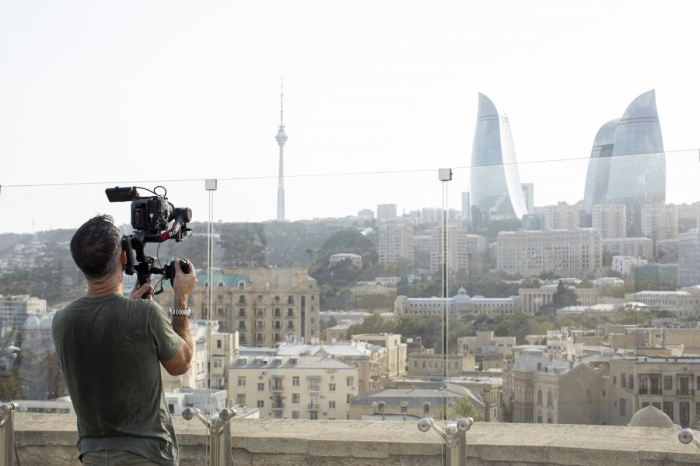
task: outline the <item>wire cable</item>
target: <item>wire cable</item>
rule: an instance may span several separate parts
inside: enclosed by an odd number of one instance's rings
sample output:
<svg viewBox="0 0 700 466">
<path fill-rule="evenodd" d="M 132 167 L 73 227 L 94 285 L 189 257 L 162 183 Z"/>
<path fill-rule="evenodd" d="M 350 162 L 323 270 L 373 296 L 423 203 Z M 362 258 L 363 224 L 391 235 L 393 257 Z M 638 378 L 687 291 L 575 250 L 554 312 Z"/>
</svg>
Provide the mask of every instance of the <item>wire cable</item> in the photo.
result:
<svg viewBox="0 0 700 466">
<path fill-rule="evenodd" d="M 0 184 L 0 188 L 54 187 L 61 186 L 118 185 L 130 184 L 194 182 L 203 181 L 208 178 L 184 178 L 186 179 L 155 180 L 125 181 L 104 181 L 82 182 L 48 183 L 24 184 L 12 184 L 4 185 Z M 419 169 L 367 171 L 363 172 L 347 172 L 315 173 L 291 175 L 283 175 L 284 179 L 342 176 L 354 176 L 432 172 L 437 171 L 440 167 Z M 591 160 L 590 156 L 583 156 L 558 159 L 546 159 L 490 165 L 469 165 L 453 167 L 453 171 L 473 168 L 515 165 L 527 165 L 576 161 Z M 672 150 L 658 153 L 649 153 L 612 155 L 604 158 L 628 157 L 632 156 L 664 154 L 662 155 L 696 152 L 700 153 L 700 148 Z M 237 181 L 278 179 L 279 175 L 271 175 L 267 176 L 236 177 L 226 178 L 218 178 L 218 181 Z"/>
</svg>

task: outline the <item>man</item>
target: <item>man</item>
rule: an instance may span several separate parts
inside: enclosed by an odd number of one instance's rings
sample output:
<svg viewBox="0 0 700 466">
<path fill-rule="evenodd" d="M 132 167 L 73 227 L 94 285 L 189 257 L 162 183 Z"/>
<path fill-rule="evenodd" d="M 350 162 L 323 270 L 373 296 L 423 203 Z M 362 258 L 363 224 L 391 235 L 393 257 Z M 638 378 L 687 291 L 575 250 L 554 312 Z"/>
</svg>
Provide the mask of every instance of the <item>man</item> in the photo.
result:
<svg viewBox="0 0 700 466">
<path fill-rule="evenodd" d="M 179 260 L 175 259 L 174 298 L 171 323 L 162 307 L 149 298 L 153 289 L 147 284 L 140 287 L 137 282 L 128 299 L 122 295 L 123 272 L 127 258 L 121 247 L 121 234 L 109 216 L 96 216 L 80 227 L 71 240 L 70 248 L 73 259 L 88 281 L 88 293 L 57 312 L 53 320 L 53 336 L 57 353 L 78 420 L 78 448 L 81 461 L 85 464 L 110 466 L 124 464 L 178 466 L 178 447 L 160 376 L 160 363 L 172 375 L 181 375 L 188 371 L 193 352 L 193 346 L 189 330 L 188 298 L 197 283 L 193 265 L 188 274 L 182 272 Z"/>
</svg>

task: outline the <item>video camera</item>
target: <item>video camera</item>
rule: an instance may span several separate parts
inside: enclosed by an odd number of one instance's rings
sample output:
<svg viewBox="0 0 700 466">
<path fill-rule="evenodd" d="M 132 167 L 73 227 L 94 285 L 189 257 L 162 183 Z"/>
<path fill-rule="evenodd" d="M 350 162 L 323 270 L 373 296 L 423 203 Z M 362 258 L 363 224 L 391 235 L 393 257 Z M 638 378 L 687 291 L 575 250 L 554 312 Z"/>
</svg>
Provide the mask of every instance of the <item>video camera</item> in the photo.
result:
<svg viewBox="0 0 700 466">
<path fill-rule="evenodd" d="M 125 273 L 129 275 L 137 274 L 140 286 L 146 283 L 150 283 L 151 274 L 159 274 L 173 283 L 176 271 L 174 261 L 161 268 L 154 265 L 156 258 L 145 255 L 144 250 L 146 243 L 162 243 L 170 239 L 180 242 L 187 238 L 186 233 L 192 230 L 187 228 L 187 224 L 192 218 L 192 212 L 190 208 L 177 208 L 167 200 L 167 190 L 161 186 L 156 186 L 154 190 L 138 187 L 123 187 L 107 188 L 105 192 L 110 202 L 131 202 L 131 222 L 134 232 L 130 235 L 122 236 L 122 249 L 126 251 L 127 259 Z M 183 273 L 189 273 L 190 263 L 181 259 L 180 263 Z M 153 196 L 141 197 L 136 189 L 141 189 L 151 192 Z M 161 196 L 155 191 L 160 188 L 165 192 Z M 160 294 L 163 290 L 162 286 L 153 294 Z M 132 255 L 136 251 L 136 264 Z"/>
</svg>

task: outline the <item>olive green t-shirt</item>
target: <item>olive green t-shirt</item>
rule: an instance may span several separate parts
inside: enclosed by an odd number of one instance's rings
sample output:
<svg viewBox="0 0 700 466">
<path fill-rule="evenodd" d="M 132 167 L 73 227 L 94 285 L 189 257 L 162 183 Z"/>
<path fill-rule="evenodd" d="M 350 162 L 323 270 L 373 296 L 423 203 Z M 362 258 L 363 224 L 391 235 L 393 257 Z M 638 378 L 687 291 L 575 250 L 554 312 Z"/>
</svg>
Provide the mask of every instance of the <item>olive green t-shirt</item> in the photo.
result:
<svg viewBox="0 0 700 466">
<path fill-rule="evenodd" d="M 105 450 L 128 450 L 165 466 L 176 466 L 178 462 L 178 450 L 172 422 L 163 390 L 160 372 L 160 361 L 170 360 L 178 351 L 182 340 L 175 332 L 164 310 L 152 300 L 131 300 L 117 293 L 104 296 L 79 299 L 55 313 L 52 329 L 56 350 L 77 417 L 79 454 Z"/>
</svg>

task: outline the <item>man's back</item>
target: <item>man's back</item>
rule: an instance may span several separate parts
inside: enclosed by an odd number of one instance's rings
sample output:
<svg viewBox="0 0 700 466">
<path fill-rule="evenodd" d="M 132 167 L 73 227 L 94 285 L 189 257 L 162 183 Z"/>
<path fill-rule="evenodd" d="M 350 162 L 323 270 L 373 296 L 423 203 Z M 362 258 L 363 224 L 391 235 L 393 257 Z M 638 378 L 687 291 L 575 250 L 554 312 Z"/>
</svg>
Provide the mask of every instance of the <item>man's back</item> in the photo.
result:
<svg viewBox="0 0 700 466">
<path fill-rule="evenodd" d="M 58 312 L 53 321 L 53 334 L 57 353 L 78 419 L 79 448 L 80 454 L 104 450 L 128 450 L 167 466 L 178 463 L 176 441 L 169 412 L 165 401 L 160 374 L 160 362 L 173 358 L 180 347 L 181 339 L 172 328 L 163 310 L 153 301 L 128 299 L 117 293 L 103 296 L 80 298 Z"/>
</svg>

